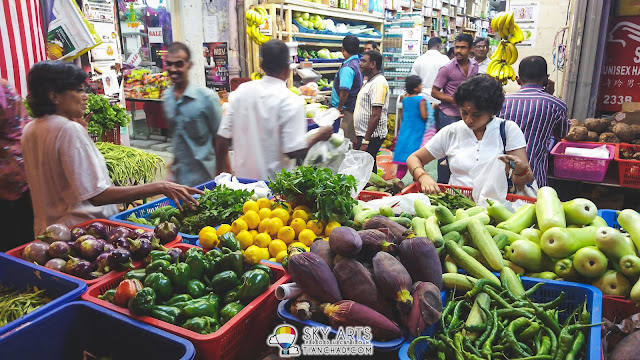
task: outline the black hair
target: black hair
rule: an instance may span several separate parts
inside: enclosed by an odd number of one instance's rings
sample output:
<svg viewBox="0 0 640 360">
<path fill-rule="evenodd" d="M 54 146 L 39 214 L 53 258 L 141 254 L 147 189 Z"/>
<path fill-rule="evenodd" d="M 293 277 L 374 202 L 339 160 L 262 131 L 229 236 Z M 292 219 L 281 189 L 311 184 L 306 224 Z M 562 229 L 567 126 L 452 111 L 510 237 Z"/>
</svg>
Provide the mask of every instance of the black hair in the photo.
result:
<svg viewBox="0 0 640 360">
<path fill-rule="evenodd" d="M 29 93 L 27 97 L 28 104 L 34 117 L 41 117 L 50 114 L 56 113 L 56 105 L 50 100 L 49 95 L 51 92 L 58 93 L 63 93 L 69 90 L 75 90 L 84 85 L 88 76 L 82 69 L 73 63 L 57 60 L 41 61 L 32 66 L 27 75 L 27 86 Z"/>
<path fill-rule="evenodd" d="M 405 88 L 407 93 L 409 94 L 413 94 L 415 93 L 415 89 L 422 83 L 422 79 L 419 76 L 415 75 L 411 75 L 406 78 L 405 83 Z"/>
<path fill-rule="evenodd" d="M 481 42 L 486 42 L 488 46 L 489 44 L 489 40 L 487 38 L 483 37 L 477 37 L 473 43 L 473 45 L 474 47 L 478 45 Z"/>
<path fill-rule="evenodd" d="M 454 54 L 454 47 L 450 47 L 447 52 L 447 55 L 450 59 Z"/>
<path fill-rule="evenodd" d="M 371 40 L 368 41 L 364 44 L 367 45 L 372 45 L 372 46 L 374 50 L 378 49 L 378 47 L 377 43 Z"/>
<path fill-rule="evenodd" d="M 345 51 L 351 55 L 353 55 L 357 54 L 359 50 L 360 42 L 358 38 L 354 35 L 349 35 L 345 37 L 344 38 L 342 42 L 342 46 Z"/>
<path fill-rule="evenodd" d="M 185 52 L 187 56 L 187 61 L 190 61 L 191 55 L 190 49 L 189 49 L 187 45 L 181 42 L 172 42 L 172 43 L 168 45 L 167 50 L 168 53 L 175 54 L 181 51 Z"/>
<path fill-rule="evenodd" d="M 518 74 L 520 78 L 523 83 L 542 82 L 546 78 L 547 74 L 547 64 L 545 59 L 541 56 L 529 56 L 522 59 L 520 63 L 519 68 Z"/>
<path fill-rule="evenodd" d="M 493 115 L 498 114 L 502 108 L 505 97 L 502 85 L 498 81 L 486 74 L 479 74 L 461 83 L 453 95 L 455 103 L 461 108 L 467 102 L 471 102 L 480 111 L 485 111 Z"/>
<path fill-rule="evenodd" d="M 370 50 L 366 52 L 363 54 L 369 56 L 369 60 L 376 63 L 376 67 L 379 72 L 382 68 L 382 66 L 383 58 L 381 53 L 375 50 Z"/>
<path fill-rule="evenodd" d="M 427 44 L 428 44 L 428 49 L 432 49 L 442 44 L 442 40 L 441 38 L 437 36 L 430 39 L 429 40 Z"/>
<path fill-rule="evenodd" d="M 281 40 L 273 39 L 268 41 L 261 46 L 261 53 L 262 61 L 261 66 L 267 75 L 277 75 L 282 73 L 288 69 L 290 59 L 288 46 Z"/>
<path fill-rule="evenodd" d="M 467 42 L 470 49 L 472 47 L 474 42 L 473 39 L 472 35 L 464 33 L 456 36 L 455 41 L 456 42 Z"/>
</svg>

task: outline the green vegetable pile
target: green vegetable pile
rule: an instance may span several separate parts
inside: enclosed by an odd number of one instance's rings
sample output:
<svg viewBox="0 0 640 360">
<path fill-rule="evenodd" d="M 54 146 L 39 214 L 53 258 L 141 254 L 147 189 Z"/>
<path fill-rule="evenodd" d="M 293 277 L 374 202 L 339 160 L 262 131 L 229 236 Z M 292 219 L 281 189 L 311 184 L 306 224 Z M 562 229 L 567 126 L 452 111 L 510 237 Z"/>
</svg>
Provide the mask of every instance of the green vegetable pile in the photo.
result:
<svg viewBox="0 0 640 360">
<path fill-rule="evenodd" d="M 275 179 L 270 179 L 270 189 L 274 195 L 289 202 L 294 206 L 307 205 L 314 213 L 315 218 L 326 223 L 333 221 L 344 223 L 353 217 L 353 209 L 357 202 L 351 195 L 356 189 L 357 185 L 356 179 L 352 175 L 334 174 L 329 168 L 318 168 L 306 166 L 300 166 L 289 172 L 283 169 L 280 173 L 276 174 Z"/>
<path fill-rule="evenodd" d="M 435 195 L 428 195 L 430 200 L 433 205 L 441 205 L 446 207 L 451 210 L 462 209 L 466 210 L 477 205 L 469 198 L 462 194 L 459 190 L 455 188 L 450 189 L 455 193 L 446 192 Z"/>
<path fill-rule="evenodd" d="M 126 186 L 147 183 L 154 181 L 158 172 L 166 162 L 159 156 L 137 149 L 105 142 L 97 142 L 96 146 L 103 156 L 105 160 L 110 177 L 114 184 L 120 186 Z"/>
<path fill-rule="evenodd" d="M 100 95 L 88 94 L 87 107 L 85 115 L 93 111 L 93 115 L 88 125 L 88 133 L 100 136 L 105 132 L 109 132 L 116 127 L 124 127 L 128 126 L 131 117 L 127 114 L 126 109 L 116 104 L 111 105 L 106 97 Z"/>
<path fill-rule="evenodd" d="M 26 291 L 13 290 L 13 288 L 0 286 L 0 327 L 20 318 L 51 301 L 46 295 L 44 290 L 40 290 L 36 287 L 31 288 L 27 287 Z"/>
</svg>

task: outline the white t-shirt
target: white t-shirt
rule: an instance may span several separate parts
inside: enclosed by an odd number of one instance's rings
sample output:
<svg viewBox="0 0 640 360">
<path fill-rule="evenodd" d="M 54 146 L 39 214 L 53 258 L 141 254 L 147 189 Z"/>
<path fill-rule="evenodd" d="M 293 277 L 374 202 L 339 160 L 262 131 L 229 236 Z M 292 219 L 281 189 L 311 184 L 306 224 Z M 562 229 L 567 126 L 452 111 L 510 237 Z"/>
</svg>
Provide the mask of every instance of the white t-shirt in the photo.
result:
<svg viewBox="0 0 640 360">
<path fill-rule="evenodd" d="M 433 84 L 440 68 L 450 62 L 450 59 L 445 55 L 436 50 L 429 50 L 417 58 L 411 68 L 410 75 L 417 75 L 421 78 L 423 87 L 422 92 L 431 104 L 439 104 L 440 101 L 432 97 L 431 94 Z"/>
<path fill-rule="evenodd" d="M 265 75 L 262 79 L 241 84 L 238 88 L 229 95 L 228 107 L 218 130 L 218 135 L 233 141 L 234 158 L 233 164 L 235 176 L 262 180 L 273 179 L 276 172 L 280 172 L 284 168 L 289 169 L 292 165 L 290 160 L 285 154 L 306 148 L 307 144 L 306 136 L 307 128 L 307 123 L 304 111 L 304 105 L 300 97 L 292 93 L 287 87 L 285 81 Z"/>
<path fill-rule="evenodd" d="M 24 129 L 21 141 L 25 168 L 32 199 L 34 215 L 34 234 L 41 234 L 49 224 L 59 223 L 70 226 L 86 221 L 99 218 L 107 218 L 117 213 L 117 205 L 93 206 L 88 200 L 104 191 L 112 185 L 104 159 L 84 128 L 79 124 L 57 115 L 48 115 L 30 122 Z"/>
<path fill-rule="evenodd" d="M 506 121 L 505 126 L 506 147 L 503 145 L 499 130 L 502 119 L 496 117 L 488 123 L 482 140 L 478 140 L 472 131 L 462 119 L 441 129 L 424 147 L 437 159 L 447 157 L 451 173 L 449 185 L 472 187 L 473 181 L 469 174 L 470 170 L 480 163 L 503 154 L 503 149 L 507 152 L 527 147 L 523 133 L 516 123 L 512 121 Z"/>
<path fill-rule="evenodd" d="M 486 74 L 487 68 L 490 62 L 491 61 L 489 57 L 485 58 L 482 62 L 478 62 L 478 74 Z"/>
</svg>

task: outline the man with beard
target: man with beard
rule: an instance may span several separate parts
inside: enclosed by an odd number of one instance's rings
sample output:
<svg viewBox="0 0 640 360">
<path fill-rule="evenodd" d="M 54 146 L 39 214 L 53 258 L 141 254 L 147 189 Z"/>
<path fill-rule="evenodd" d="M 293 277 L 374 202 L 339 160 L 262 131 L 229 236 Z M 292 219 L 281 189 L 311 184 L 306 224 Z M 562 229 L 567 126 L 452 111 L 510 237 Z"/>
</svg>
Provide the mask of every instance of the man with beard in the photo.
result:
<svg viewBox="0 0 640 360">
<path fill-rule="evenodd" d="M 213 90 L 202 87 L 198 87 L 189 83 L 188 75 L 192 64 L 190 60 L 190 50 L 184 43 L 174 42 L 167 47 L 166 67 L 173 85 L 165 91 L 163 107 L 168 121 L 173 143 L 174 159 L 171 168 L 172 176 L 174 181 L 184 185 L 193 186 L 207 182 L 214 178 L 216 168 L 215 137 L 221 120 L 222 114 L 219 97 Z"/>
</svg>

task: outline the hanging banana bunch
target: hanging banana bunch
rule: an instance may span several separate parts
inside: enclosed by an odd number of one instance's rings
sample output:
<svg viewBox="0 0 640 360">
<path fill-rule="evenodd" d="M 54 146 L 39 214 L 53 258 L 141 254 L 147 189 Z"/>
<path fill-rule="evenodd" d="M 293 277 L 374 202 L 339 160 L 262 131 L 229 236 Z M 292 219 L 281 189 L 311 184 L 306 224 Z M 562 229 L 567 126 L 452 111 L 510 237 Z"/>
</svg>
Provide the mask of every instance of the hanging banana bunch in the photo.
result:
<svg viewBox="0 0 640 360">
<path fill-rule="evenodd" d="M 524 41 L 524 35 L 521 29 L 514 21 L 514 13 L 499 12 L 492 20 L 491 25 L 492 29 L 498 33 L 502 39 L 499 43 L 497 49 L 490 58 L 491 60 L 487 68 L 487 74 L 506 84 L 508 80 L 516 81 L 516 77 L 515 72 L 512 66 L 516 61 L 518 57 L 518 52 L 514 44 Z"/>
<path fill-rule="evenodd" d="M 260 80 L 262 78 L 262 74 L 258 72 L 254 72 L 250 75 L 250 79 L 253 80 Z"/>
<path fill-rule="evenodd" d="M 260 32 L 259 26 L 265 22 L 268 16 L 267 12 L 264 8 L 260 6 L 255 7 L 250 9 L 244 14 L 247 20 L 247 24 L 246 32 L 251 40 L 258 45 L 261 45 L 271 39 L 270 37 L 265 35 Z"/>
</svg>

